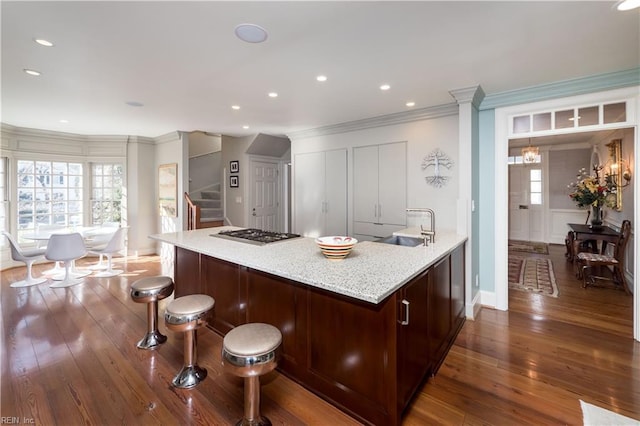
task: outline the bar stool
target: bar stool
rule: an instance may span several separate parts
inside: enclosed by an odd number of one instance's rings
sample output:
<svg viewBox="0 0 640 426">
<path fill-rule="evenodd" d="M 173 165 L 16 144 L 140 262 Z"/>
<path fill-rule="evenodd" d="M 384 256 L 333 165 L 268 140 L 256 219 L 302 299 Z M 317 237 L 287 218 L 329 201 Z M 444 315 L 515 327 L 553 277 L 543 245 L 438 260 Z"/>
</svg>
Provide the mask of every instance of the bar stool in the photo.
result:
<svg viewBox="0 0 640 426">
<path fill-rule="evenodd" d="M 268 324 L 260 323 L 250 323 L 235 327 L 223 338 L 222 360 L 225 370 L 234 375 L 244 378 L 244 417 L 236 423 L 236 426 L 266 426 L 271 424 L 269 419 L 260 415 L 260 386 L 259 377 L 275 369 L 277 365 L 278 351 L 282 341 L 282 335 L 278 328 Z"/>
<path fill-rule="evenodd" d="M 197 365 L 197 329 L 207 324 L 207 317 L 214 307 L 215 301 L 211 296 L 200 294 L 194 294 L 174 299 L 167 307 L 165 313 L 165 322 L 168 329 L 177 332 L 184 332 L 184 364 L 181 370 L 175 377 L 172 382 L 175 387 L 182 388 L 192 388 L 207 377 L 207 370 Z"/>
<path fill-rule="evenodd" d="M 158 314 L 158 301 L 164 299 L 172 294 L 174 289 L 174 284 L 172 278 L 165 276 L 156 276 L 152 277 L 147 277 L 136 280 L 131 287 L 131 298 L 135 303 L 147 303 L 147 320 L 148 326 L 146 335 L 137 343 L 137 347 L 141 349 L 155 349 L 167 340 L 166 336 L 161 334 L 157 328 Z"/>
</svg>

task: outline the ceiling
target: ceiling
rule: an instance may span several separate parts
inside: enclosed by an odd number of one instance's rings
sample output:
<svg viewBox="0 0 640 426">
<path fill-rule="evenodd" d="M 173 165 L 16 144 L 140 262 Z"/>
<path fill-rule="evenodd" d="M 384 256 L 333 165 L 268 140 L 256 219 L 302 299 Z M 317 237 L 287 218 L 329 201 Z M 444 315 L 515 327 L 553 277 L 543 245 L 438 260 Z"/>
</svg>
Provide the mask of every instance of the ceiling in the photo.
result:
<svg viewBox="0 0 640 426">
<path fill-rule="evenodd" d="M 261 133 L 277 135 L 366 118 L 407 111 L 406 102 L 414 100 L 416 109 L 452 103 L 450 90 L 480 85 L 487 95 L 540 84 L 635 68 L 640 65 L 640 9 L 618 13 L 612 1 L 514 2 L 338 2 L 98 2 L 20 2 L 2 1 L 1 122 L 15 126 L 84 134 L 133 135 L 155 137 L 174 131 L 202 131 L 233 136 Z M 234 28 L 241 23 L 254 23 L 267 29 L 269 39 L 259 44 L 242 42 L 234 35 Z M 44 38 L 56 44 L 53 48 L 36 45 L 33 38 Z M 37 78 L 23 72 L 24 68 L 41 71 Z M 327 75 L 327 82 L 316 82 L 318 74 Z M 378 89 L 382 83 L 391 85 L 388 91 Z M 266 96 L 275 90 L 277 99 Z M 127 102 L 144 104 L 130 107 Z"/>
</svg>

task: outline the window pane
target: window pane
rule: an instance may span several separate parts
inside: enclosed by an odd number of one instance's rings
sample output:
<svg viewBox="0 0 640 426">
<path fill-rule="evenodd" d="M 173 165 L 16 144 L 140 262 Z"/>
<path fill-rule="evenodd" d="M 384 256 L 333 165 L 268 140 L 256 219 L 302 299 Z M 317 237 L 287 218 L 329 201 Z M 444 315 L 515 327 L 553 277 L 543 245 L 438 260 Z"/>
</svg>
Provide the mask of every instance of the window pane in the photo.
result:
<svg viewBox="0 0 640 426">
<path fill-rule="evenodd" d="M 531 204 L 537 205 L 541 205 L 542 203 L 542 194 L 540 193 L 532 193 L 531 196 Z"/>
<path fill-rule="evenodd" d="M 514 117 L 513 122 L 513 133 L 525 133 L 530 131 L 530 117 L 531 116 L 528 115 L 524 116 Z"/>
<path fill-rule="evenodd" d="M 533 116 L 533 131 L 551 130 L 551 112 L 547 113 L 535 114 Z"/>
<path fill-rule="evenodd" d="M 555 129 L 565 128 L 569 128 L 574 127 L 574 110 L 555 111 Z"/>
<path fill-rule="evenodd" d="M 533 181 L 540 181 L 541 179 L 541 170 L 539 169 L 532 169 L 530 172 L 530 180 Z"/>
<path fill-rule="evenodd" d="M 622 103 L 610 104 L 603 106 L 603 120 L 604 124 L 610 123 L 625 122 L 626 120 L 626 103 Z"/>
<path fill-rule="evenodd" d="M 581 108 L 578 111 L 578 115 L 579 119 L 578 124 L 580 126 L 596 125 L 599 124 L 599 109 L 598 105 L 593 107 Z"/>
<path fill-rule="evenodd" d="M 540 181 L 532 181 L 531 184 L 531 192 L 534 193 L 541 193 L 542 189 L 542 185 Z"/>
</svg>

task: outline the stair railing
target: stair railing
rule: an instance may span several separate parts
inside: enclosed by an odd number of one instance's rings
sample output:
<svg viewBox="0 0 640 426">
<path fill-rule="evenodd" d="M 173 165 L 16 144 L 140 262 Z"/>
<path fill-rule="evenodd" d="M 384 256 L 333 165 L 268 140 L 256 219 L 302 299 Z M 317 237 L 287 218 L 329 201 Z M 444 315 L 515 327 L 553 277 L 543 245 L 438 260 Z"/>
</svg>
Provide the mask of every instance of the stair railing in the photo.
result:
<svg viewBox="0 0 640 426">
<path fill-rule="evenodd" d="M 198 229 L 200 224 L 200 217 L 201 213 L 200 211 L 200 207 L 195 204 L 192 200 L 186 191 L 184 194 L 187 205 L 187 229 L 190 230 Z"/>
</svg>

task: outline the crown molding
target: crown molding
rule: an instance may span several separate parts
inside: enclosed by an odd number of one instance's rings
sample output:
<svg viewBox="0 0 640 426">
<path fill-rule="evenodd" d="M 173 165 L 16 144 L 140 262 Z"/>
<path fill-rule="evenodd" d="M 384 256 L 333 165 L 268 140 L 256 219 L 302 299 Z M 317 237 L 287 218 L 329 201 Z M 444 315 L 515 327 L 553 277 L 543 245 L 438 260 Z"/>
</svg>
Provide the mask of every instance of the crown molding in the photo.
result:
<svg viewBox="0 0 640 426">
<path fill-rule="evenodd" d="M 54 131 L 19 127 L 4 123 L 0 123 L 0 130 L 3 134 L 13 136 L 18 136 L 22 138 L 46 138 L 50 140 L 78 142 L 78 141 L 85 142 L 114 143 L 126 143 L 129 137 L 120 135 L 86 135 Z"/>
<path fill-rule="evenodd" d="M 325 126 L 299 131 L 290 132 L 286 135 L 291 139 L 299 139 L 340 133 L 344 133 L 372 128 L 405 123 L 409 122 L 427 120 L 446 116 L 457 115 L 459 111 L 457 103 L 450 103 L 436 106 L 418 109 L 380 116 Z"/>
<path fill-rule="evenodd" d="M 451 90 L 449 92 L 451 96 L 455 99 L 458 104 L 471 103 L 477 109 L 485 97 L 485 94 L 483 90 L 480 85 L 479 85 L 469 87 Z"/>
<path fill-rule="evenodd" d="M 182 136 L 184 132 L 176 131 L 175 131 L 153 138 L 149 140 L 153 140 L 155 144 L 161 144 L 174 142 L 180 140 L 182 140 Z M 142 137 L 137 137 L 140 138 L 144 138 Z"/>
<path fill-rule="evenodd" d="M 480 110 L 492 109 L 533 102 L 551 99 L 584 94 L 633 86 L 640 85 L 640 67 L 627 70 L 614 72 L 556 82 L 487 95 L 480 105 Z"/>
</svg>

